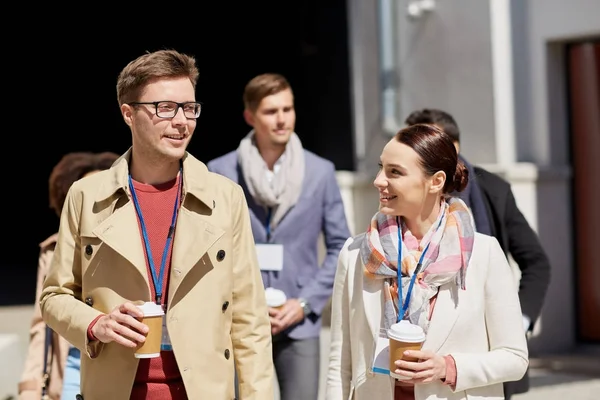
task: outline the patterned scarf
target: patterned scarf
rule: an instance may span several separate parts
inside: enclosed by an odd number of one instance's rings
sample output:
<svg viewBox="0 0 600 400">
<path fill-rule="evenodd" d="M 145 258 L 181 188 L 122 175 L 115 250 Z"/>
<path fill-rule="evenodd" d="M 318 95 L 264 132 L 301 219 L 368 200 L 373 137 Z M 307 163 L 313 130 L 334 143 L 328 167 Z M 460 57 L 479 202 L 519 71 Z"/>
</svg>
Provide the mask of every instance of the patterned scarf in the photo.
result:
<svg viewBox="0 0 600 400">
<path fill-rule="evenodd" d="M 247 136 L 241 140 L 237 150 L 238 160 L 241 167 L 243 176 L 251 195 L 257 203 L 265 207 L 273 208 L 273 216 L 270 222 L 271 228 L 276 228 L 288 211 L 295 206 L 301 194 L 304 178 L 305 166 L 303 145 L 296 133 L 292 133 L 283 155 L 284 157 L 280 170 L 274 177 L 272 182 L 268 182 L 267 175 L 268 168 L 257 147 L 254 138 L 255 133 L 252 129 Z"/>
<path fill-rule="evenodd" d="M 436 294 L 440 286 L 452 281 L 461 289 L 465 289 L 466 270 L 471 256 L 474 238 L 474 225 L 470 211 L 464 202 L 457 198 L 451 197 L 443 202 L 437 219 L 421 241 L 420 246 L 418 241 L 406 227 L 404 221 L 400 222 L 403 234 L 401 264 L 402 304 L 404 304 L 411 279 L 423 251 L 427 248 L 412 291 L 407 312 L 403 317 L 412 323 L 419 325 L 427 332 L 429 324 L 430 301 Z M 379 212 L 374 215 L 360 250 L 360 255 L 365 267 L 365 278 L 370 279 L 384 279 L 384 325 L 386 329 L 396 322 L 399 308 L 397 274 L 398 252 L 398 217 L 385 215 Z"/>
</svg>

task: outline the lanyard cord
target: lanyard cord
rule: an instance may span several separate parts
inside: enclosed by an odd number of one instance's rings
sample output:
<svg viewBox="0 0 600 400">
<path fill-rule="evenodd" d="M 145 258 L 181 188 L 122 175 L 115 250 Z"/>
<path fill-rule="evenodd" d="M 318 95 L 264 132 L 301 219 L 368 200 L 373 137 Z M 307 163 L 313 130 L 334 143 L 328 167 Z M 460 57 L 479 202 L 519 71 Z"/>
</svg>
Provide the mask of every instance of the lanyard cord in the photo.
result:
<svg viewBox="0 0 600 400">
<path fill-rule="evenodd" d="M 132 198 L 140 223 L 147 259 L 150 269 L 155 291 L 155 300 L 157 304 L 161 304 L 163 289 L 163 280 L 166 264 L 166 260 L 174 234 L 175 226 L 177 218 L 182 179 L 182 171 L 180 168 L 179 175 L 179 186 L 177 192 L 171 223 L 167 236 L 165 247 L 163 251 L 159 273 L 157 274 L 151 250 L 150 242 L 139 202 L 136 194 L 131 175 L 128 176 L 130 189 L 132 194 Z"/>
<path fill-rule="evenodd" d="M 267 212 L 266 223 L 265 225 L 267 242 L 270 242 L 271 236 L 271 227 L 272 209 L 273 208 L 269 207 Z"/>
<path fill-rule="evenodd" d="M 401 267 L 402 253 L 402 229 L 399 217 L 396 215 L 396 221 L 398 228 L 398 249 L 397 272 L 397 278 L 398 292 L 399 306 L 400 304 L 397 320 L 398 322 L 402 320 L 408 308 L 412 291 L 416 278 L 422 267 L 423 260 L 431 242 L 429 242 L 421 254 L 419 260 L 411 278 L 407 292 L 406 299 L 404 302 L 401 294 L 403 293 L 402 286 L 402 271 Z M 440 227 L 443 218 L 441 218 L 436 230 Z"/>
</svg>

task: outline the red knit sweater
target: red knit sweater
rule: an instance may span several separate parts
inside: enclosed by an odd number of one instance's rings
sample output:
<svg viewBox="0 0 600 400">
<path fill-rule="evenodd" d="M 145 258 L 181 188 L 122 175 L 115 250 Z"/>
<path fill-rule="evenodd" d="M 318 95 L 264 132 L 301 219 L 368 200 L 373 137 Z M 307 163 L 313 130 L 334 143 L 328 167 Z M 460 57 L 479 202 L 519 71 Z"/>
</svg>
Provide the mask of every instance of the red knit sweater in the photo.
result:
<svg viewBox="0 0 600 400">
<path fill-rule="evenodd" d="M 159 274 L 160 265 L 173 213 L 173 208 L 179 188 L 179 179 L 156 186 L 133 182 L 144 220 L 147 232 L 157 277 Z M 162 351 L 160 358 L 140 359 L 130 399 L 135 400 L 186 400 L 187 397 L 179 369 L 173 351 Z M 171 259 L 172 245 L 172 240 L 163 276 L 163 291 L 162 300 L 163 304 L 167 297 Z M 148 263 L 148 278 L 151 285 L 151 295 L 154 300 L 155 290 Z"/>
</svg>

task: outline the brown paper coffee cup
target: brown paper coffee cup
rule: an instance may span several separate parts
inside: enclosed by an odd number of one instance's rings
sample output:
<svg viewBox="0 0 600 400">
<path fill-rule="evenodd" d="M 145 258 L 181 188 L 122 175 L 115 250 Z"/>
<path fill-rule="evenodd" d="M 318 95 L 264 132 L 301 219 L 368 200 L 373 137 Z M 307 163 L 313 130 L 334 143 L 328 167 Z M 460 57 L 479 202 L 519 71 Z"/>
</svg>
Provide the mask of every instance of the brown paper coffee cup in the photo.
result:
<svg viewBox="0 0 600 400">
<path fill-rule="evenodd" d="M 417 362 L 418 359 L 404 355 L 404 352 L 408 350 L 420 350 L 425 340 L 424 332 L 420 326 L 412 324 L 408 321 L 403 320 L 398 323 L 393 325 L 388 331 L 390 357 L 389 368 L 391 377 L 401 380 L 410 378 L 402 375 L 399 375 L 394 372 L 397 368 L 394 361 L 402 360 L 406 361 Z"/>
<path fill-rule="evenodd" d="M 138 306 L 144 313 L 144 317 L 140 319 L 141 322 L 148 326 L 149 330 L 145 342 L 138 344 L 134 354 L 136 358 L 151 358 L 160 357 L 160 353 L 162 336 L 162 323 L 164 312 L 161 305 L 159 305 L 153 302 L 147 302 L 142 305 Z"/>
<path fill-rule="evenodd" d="M 418 361 L 418 359 L 404 355 L 404 351 L 409 350 L 420 350 L 422 346 L 423 342 L 416 343 L 402 342 L 391 339 L 389 340 L 390 352 L 390 375 L 397 379 L 408 379 L 407 377 L 395 374 L 394 372 L 397 368 L 395 365 L 395 361 L 400 360 L 410 361 L 414 362 Z"/>
</svg>

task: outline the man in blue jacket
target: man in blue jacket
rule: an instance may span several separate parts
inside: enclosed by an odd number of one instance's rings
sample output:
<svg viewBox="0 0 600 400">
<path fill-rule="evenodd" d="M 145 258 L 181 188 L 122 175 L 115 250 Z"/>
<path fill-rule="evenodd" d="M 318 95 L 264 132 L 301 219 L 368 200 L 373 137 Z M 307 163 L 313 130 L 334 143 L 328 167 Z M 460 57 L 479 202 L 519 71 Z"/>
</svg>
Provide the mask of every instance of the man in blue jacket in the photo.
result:
<svg viewBox="0 0 600 400">
<path fill-rule="evenodd" d="M 209 170 L 223 175 L 240 184 L 244 190 L 250 211 L 251 223 L 265 287 L 283 290 L 287 299 L 282 308 L 269 308 L 273 340 L 273 356 L 282 400 L 316 400 L 318 396 L 319 372 L 319 338 L 321 327 L 321 315 L 331 296 L 339 251 L 350 234 L 333 163 L 305 149 L 295 131 L 295 113 L 293 92 L 287 80 L 279 74 L 262 74 L 254 78 L 246 85 L 243 97 L 245 121 L 253 128 L 241 141 L 238 149 L 207 163 Z M 326 255 L 322 265 L 318 264 L 318 244 L 321 232 L 325 240 Z"/>
</svg>

